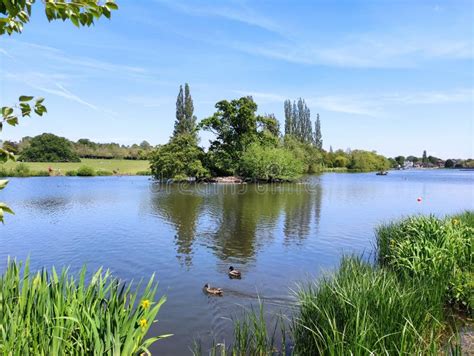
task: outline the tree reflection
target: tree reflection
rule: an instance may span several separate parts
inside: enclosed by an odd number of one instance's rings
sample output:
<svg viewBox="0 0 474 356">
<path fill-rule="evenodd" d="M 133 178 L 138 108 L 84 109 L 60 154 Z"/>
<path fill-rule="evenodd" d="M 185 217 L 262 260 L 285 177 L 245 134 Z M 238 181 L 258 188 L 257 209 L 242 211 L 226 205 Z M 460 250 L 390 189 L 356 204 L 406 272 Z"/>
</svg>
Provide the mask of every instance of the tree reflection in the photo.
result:
<svg viewBox="0 0 474 356">
<path fill-rule="evenodd" d="M 172 224 L 176 232 L 175 240 L 178 256 L 183 257 L 187 265 L 191 264 L 195 238 L 197 238 L 221 260 L 234 263 L 246 263 L 254 258 L 258 250 L 274 242 L 275 238 L 281 236 L 285 244 L 293 242 L 300 243 L 310 235 L 313 227 L 319 225 L 322 190 L 320 183 L 313 185 L 308 191 L 308 186 L 293 184 L 278 184 L 261 186 L 252 184 L 244 185 L 196 185 L 184 192 L 176 187 L 169 187 L 154 193 L 152 200 L 153 210 L 164 220 Z"/>
</svg>

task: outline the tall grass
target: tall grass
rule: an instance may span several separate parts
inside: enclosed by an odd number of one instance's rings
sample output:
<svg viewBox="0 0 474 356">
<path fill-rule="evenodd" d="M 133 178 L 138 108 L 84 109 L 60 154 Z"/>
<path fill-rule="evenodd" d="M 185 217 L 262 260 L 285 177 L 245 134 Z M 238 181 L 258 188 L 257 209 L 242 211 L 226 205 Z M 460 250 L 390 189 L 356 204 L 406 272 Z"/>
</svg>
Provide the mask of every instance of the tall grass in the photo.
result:
<svg viewBox="0 0 474 356">
<path fill-rule="evenodd" d="M 425 284 L 422 280 L 400 281 L 395 274 L 387 270 L 375 267 L 357 257 L 344 257 L 336 273 L 332 276 L 327 276 L 299 291 L 300 310 L 294 321 L 294 329 L 295 352 L 299 355 L 340 355 L 351 354 L 356 355 L 377 354 L 422 354 L 437 349 L 439 335 L 442 328 L 441 320 L 443 316 L 442 295 L 429 284 Z"/>
<path fill-rule="evenodd" d="M 458 305 L 464 309 L 471 310 L 474 305 L 474 255 L 473 251 L 474 227 L 472 227 L 473 213 L 467 212 L 456 217 L 451 218 L 439 219 L 433 216 L 425 217 L 420 216 L 406 219 L 402 221 L 381 226 L 377 231 L 378 260 L 380 264 L 389 268 L 402 278 L 418 278 L 438 286 L 445 294 L 447 302 Z"/>
<path fill-rule="evenodd" d="M 86 283 L 86 271 L 85 267 L 75 279 L 65 268 L 59 273 L 53 268 L 50 273 L 45 270 L 35 273 L 30 272 L 28 260 L 25 265 L 9 260 L 7 269 L 0 279 L 0 353 L 8 355 L 131 355 L 140 352 L 148 353 L 148 347 L 156 341 L 169 335 L 146 338 L 147 333 L 165 299 L 163 296 L 158 302 L 154 302 L 157 286 L 152 277 L 142 292 L 139 285 L 132 292 L 131 283 L 127 286 L 100 269 L 92 276 L 90 282 Z"/>
<path fill-rule="evenodd" d="M 287 335 L 288 331 L 286 325 L 283 315 L 278 315 L 272 318 L 265 314 L 264 309 L 264 304 L 259 300 L 258 308 L 253 307 L 244 311 L 241 317 L 233 320 L 234 333 L 232 342 L 226 345 L 226 343 L 214 343 L 207 352 L 203 352 L 201 343 L 196 341 L 192 350 L 193 355 L 225 356 L 228 355 L 238 356 L 245 355 L 257 355 L 261 356 L 268 355 L 283 355 L 287 354 Z"/>
</svg>

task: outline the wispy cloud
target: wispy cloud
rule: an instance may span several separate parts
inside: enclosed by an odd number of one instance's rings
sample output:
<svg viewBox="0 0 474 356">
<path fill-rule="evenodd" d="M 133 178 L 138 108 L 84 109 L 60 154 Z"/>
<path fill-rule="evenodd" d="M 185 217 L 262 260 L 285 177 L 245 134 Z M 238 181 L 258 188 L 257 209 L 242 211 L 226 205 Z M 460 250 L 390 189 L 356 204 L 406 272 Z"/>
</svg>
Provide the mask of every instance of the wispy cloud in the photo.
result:
<svg viewBox="0 0 474 356">
<path fill-rule="evenodd" d="M 155 2 L 165 5 L 177 11 L 190 15 L 195 16 L 218 17 L 233 21 L 235 21 L 263 29 L 267 31 L 283 35 L 287 32 L 276 22 L 272 19 L 257 12 L 252 8 L 246 4 L 241 2 L 220 2 L 211 4 L 211 5 L 199 2 L 184 2 L 177 0 L 155 0 Z"/>
<path fill-rule="evenodd" d="M 117 115 L 116 113 L 110 110 L 102 108 L 86 100 L 80 96 L 72 92 L 63 84 L 61 82 L 64 78 L 62 74 L 50 75 L 45 73 L 33 72 L 26 72 L 21 74 L 1 73 L 5 79 L 20 82 L 34 89 L 66 99 L 77 103 L 93 110 L 113 116 Z"/>
<path fill-rule="evenodd" d="M 395 93 L 362 94 L 352 95 L 348 94 L 342 95 L 315 95 L 305 96 L 305 100 L 308 105 L 315 110 L 323 110 L 348 114 L 376 117 L 385 115 L 388 111 L 388 107 L 395 105 L 399 106 L 404 105 L 439 105 L 451 103 L 470 103 L 474 102 L 474 89 L 456 89 L 451 91 L 423 91 L 400 94 Z M 251 95 L 259 104 L 280 103 L 283 105 L 284 100 L 297 97 L 294 95 L 284 95 L 276 93 L 248 91 L 244 90 L 232 90 L 239 95 Z"/>
</svg>

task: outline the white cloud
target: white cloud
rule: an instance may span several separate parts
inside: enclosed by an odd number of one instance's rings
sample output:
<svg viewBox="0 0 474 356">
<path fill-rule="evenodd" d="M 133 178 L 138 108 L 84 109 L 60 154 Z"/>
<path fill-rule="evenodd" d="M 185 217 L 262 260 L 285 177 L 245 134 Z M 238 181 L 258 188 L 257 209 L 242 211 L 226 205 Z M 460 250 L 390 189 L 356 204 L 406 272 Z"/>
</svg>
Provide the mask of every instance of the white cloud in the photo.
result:
<svg viewBox="0 0 474 356">
<path fill-rule="evenodd" d="M 306 102 L 310 108 L 355 115 L 363 115 L 373 117 L 383 116 L 388 111 L 387 108 L 392 105 L 440 105 L 448 103 L 470 103 L 474 102 L 474 89 L 454 89 L 450 91 L 428 91 L 408 92 L 403 94 L 395 93 L 359 94 L 348 94 L 340 95 L 336 94 L 328 95 L 314 95 L 304 96 Z M 284 100 L 298 97 L 294 94 L 284 95 L 276 93 L 248 91 L 244 90 L 232 90 L 239 95 L 251 95 L 258 104 L 279 103 L 283 104 Z"/>
</svg>

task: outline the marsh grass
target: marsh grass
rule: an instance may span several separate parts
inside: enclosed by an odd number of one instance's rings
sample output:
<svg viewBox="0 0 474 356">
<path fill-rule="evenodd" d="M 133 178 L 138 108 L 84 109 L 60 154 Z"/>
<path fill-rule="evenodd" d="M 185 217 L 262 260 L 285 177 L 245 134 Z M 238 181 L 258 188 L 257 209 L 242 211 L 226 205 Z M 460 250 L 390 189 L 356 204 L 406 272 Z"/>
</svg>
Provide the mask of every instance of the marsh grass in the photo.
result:
<svg viewBox="0 0 474 356">
<path fill-rule="evenodd" d="M 358 257 L 344 257 L 339 268 L 334 275 L 324 277 L 318 281 L 303 288 L 298 292 L 300 303 L 300 310 L 294 321 L 293 333 L 295 344 L 295 353 L 301 355 L 344 355 L 350 353 L 354 355 L 377 354 L 422 354 L 436 350 L 443 326 L 442 295 L 430 284 L 425 284 L 422 280 L 400 281 L 393 272 L 375 267 Z"/>
<path fill-rule="evenodd" d="M 230 355 L 234 356 L 249 355 L 283 355 L 290 354 L 287 342 L 287 336 L 288 332 L 286 319 L 281 313 L 272 317 L 265 313 L 263 302 L 259 299 L 258 307 L 252 307 L 249 309 L 244 309 L 242 315 L 238 318 L 232 319 L 234 333 L 232 342 L 228 344 L 224 342 L 218 343 L 214 341 L 210 348 L 204 353 L 202 345 L 199 341 L 195 340 L 192 350 L 193 355 L 225 356 Z"/>
<path fill-rule="evenodd" d="M 466 212 L 458 216 L 439 219 L 433 216 L 426 217 L 422 216 L 408 218 L 404 220 L 379 227 L 377 231 L 377 254 L 379 263 L 395 272 L 401 278 L 418 278 L 438 286 L 445 294 L 446 302 L 471 312 L 474 304 L 474 262 L 473 243 L 474 237 L 473 212 Z"/>
<path fill-rule="evenodd" d="M 12 355 L 131 355 L 140 352 L 148 353 L 148 347 L 156 341 L 169 335 L 147 338 L 147 333 L 157 314 L 166 299 L 162 297 L 157 303 L 153 302 L 156 294 L 157 286 L 152 277 L 144 289 L 138 284 L 133 291 L 131 284 L 127 285 L 112 277 L 108 271 L 98 270 L 86 283 L 86 268 L 82 269 L 77 277 L 71 276 L 67 268 L 58 273 L 54 268 L 49 273 L 45 270 L 35 273 L 30 272 L 28 260 L 25 265 L 9 260 L 7 268 L 0 280 L 0 353 Z"/>
</svg>

